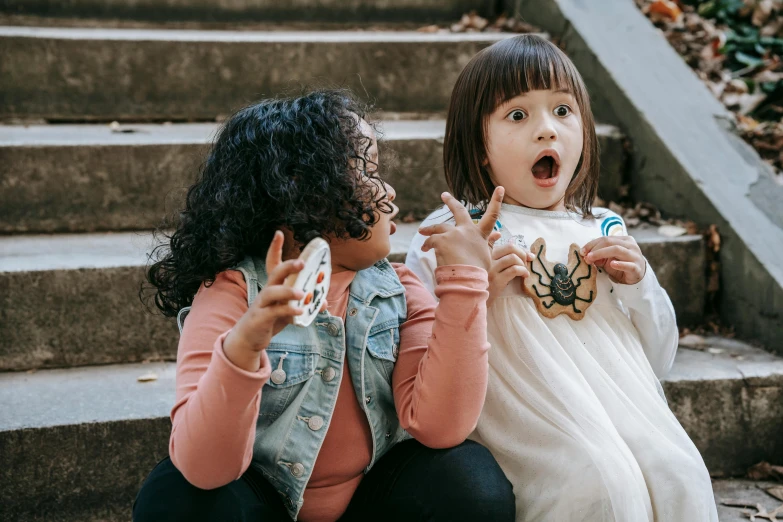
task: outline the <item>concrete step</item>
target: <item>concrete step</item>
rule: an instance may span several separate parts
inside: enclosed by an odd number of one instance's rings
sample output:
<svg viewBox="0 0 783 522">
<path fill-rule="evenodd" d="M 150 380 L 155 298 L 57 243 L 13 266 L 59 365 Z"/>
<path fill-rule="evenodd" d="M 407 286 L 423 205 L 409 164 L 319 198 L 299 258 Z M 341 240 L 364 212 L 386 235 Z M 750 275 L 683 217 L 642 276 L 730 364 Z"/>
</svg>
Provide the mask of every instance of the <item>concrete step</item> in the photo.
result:
<svg viewBox="0 0 783 522">
<path fill-rule="evenodd" d="M 151 363 L 0 374 L 0 402 L 4 409 L 0 421 L 0 448 L 7 464 L 0 471 L 0 502 L 8 520 L 74 520 L 127 519 L 133 499 L 142 481 L 158 460 L 166 455 L 170 424 L 168 416 L 174 401 L 174 363 Z M 708 339 L 708 345 L 728 347 L 726 353 L 680 351 L 672 375 L 664 381 L 671 407 L 704 455 L 711 472 L 743 471 L 758 460 L 780 458 L 779 434 L 783 426 L 783 360 L 761 350 L 732 341 L 727 345 L 720 339 Z M 716 493 L 735 492 L 735 482 L 716 482 Z M 157 381 L 140 383 L 137 378 L 155 372 Z M 718 454 L 718 448 L 728 448 L 727 454 Z M 765 429 L 756 429 L 758 423 L 766 423 Z"/>
<path fill-rule="evenodd" d="M 0 126 L 0 229 L 0 233 L 37 233 L 110 231 L 152 229 L 159 225 L 164 214 L 180 208 L 187 188 L 195 179 L 217 128 L 217 124 L 129 124 L 113 130 L 109 125 L 68 125 Z M 439 194 L 447 188 L 443 178 L 442 147 L 445 125 L 444 120 L 383 121 L 384 141 L 380 147 L 384 177 L 396 188 L 402 215 L 422 220 L 440 202 Z M 598 131 L 601 148 L 601 174 L 602 196 L 616 194 L 622 182 L 626 157 L 622 134 L 614 127 L 599 124 Z"/>
<path fill-rule="evenodd" d="M 145 311 L 138 296 L 147 257 L 153 243 L 150 232 L 47 236 L 12 236 L 0 238 L 0 309 L 0 370 L 16 370 L 174 359 L 178 337 L 175 321 Z M 704 250 L 701 236 L 686 236 L 674 239 L 659 236 L 654 230 L 634 230 L 634 234 L 664 287 L 668 289 L 682 325 L 700 322 L 703 313 L 704 279 Z M 391 260 L 402 262 L 419 223 L 400 223 L 397 233 L 392 238 Z"/>
<path fill-rule="evenodd" d="M 0 53 L 4 58 L 0 65 L 0 120 L 21 119 L 44 119 L 50 121 L 211 121 L 255 100 L 285 92 L 300 92 L 303 85 L 337 85 L 351 88 L 386 111 L 445 112 L 456 77 L 470 58 L 482 48 L 511 35 L 498 33 L 432 34 L 417 32 L 358 32 L 354 31 L 268 32 L 22 27 L 0 26 Z"/>
<path fill-rule="evenodd" d="M 464 13 L 474 10 L 485 16 L 492 15 L 496 2 L 487 0 L 296 0 L 287 3 L 276 0 L 116 0 L 109 2 L 102 0 L 72 0 L 65 2 L 54 0 L 3 0 L 0 4 L 0 13 L 11 15 L 37 15 L 49 18 L 64 17 L 83 17 L 159 21 L 185 20 L 204 21 L 229 21 L 308 22 L 312 23 L 337 22 L 369 23 L 376 22 L 417 22 L 423 25 L 427 23 L 456 21 Z"/>
<path fill-rule="evenodd" d="M 746 522 L 750 519 L 744 513 L 756 514 L 758 510 L 753 508 L 758 505 L 770 513 L 781 505 L 781 501 L 765 492 L 766 489 L 776 486 L 780 487 L 780 483 L 765 481 L 756 481 L 744 479 L 723 479 L 714 481 L 713 485 L 720 522 Z M 724 505 L 727 504 L 747 503 L 748 507 L 737 507 Z M 756 520 L 769 520 L 769 518 L 756 518 Z"/>
</svg>

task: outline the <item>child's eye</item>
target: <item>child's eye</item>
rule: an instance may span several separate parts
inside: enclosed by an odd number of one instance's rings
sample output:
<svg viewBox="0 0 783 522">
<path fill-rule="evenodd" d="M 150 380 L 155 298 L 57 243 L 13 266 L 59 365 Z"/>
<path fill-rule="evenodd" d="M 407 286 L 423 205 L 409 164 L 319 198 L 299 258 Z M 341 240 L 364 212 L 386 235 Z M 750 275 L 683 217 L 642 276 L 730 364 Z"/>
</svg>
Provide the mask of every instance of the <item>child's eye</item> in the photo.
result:
<svg viewBox="0 0 783 522">
<path fill-rule="evenodd" d="M 554 114 L 559 117 L 565 117 L 571 114 L 572 112 L 571 108 L 567 105 L 560 105 L 554 110 Z"/>
<path fill-rule="evenodd" d="M 512 121 L 521 121 L 527 117 L 526 113 L 524 111 L 517 109 L 508 114 L 506 118 Z"/>
</svg>

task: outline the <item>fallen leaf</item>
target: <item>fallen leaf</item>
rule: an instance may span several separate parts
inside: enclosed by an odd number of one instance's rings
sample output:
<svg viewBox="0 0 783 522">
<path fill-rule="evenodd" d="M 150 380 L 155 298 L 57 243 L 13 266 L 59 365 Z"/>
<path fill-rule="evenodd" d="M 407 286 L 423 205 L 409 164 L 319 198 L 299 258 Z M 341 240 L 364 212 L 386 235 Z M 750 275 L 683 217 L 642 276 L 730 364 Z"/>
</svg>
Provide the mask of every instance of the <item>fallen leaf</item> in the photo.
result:
<svg viewBox="0 0 783 522">
<path fill-rule="evenodd" d="M 783 466 L 779 466 L 773 465 L 766 461 L 762 461 L 748 469 L 747 474 L 747 478 L 754 480 L 770 480 L 768 479 L 778 480 L 783 479 Z"/>
<path fill-rule="evenodd" d="M 756 520 L 756 518 L 762 518 L 768 520 L 772 522 L 778 522 L 776 516 L 783 513 L 783 505 L 779 506 L 771 512 L 769 512 L 763 507 L 759 504 L 756 504 L 755 508 L 757 511 L 757 513 L 750 513 L 744 512 L 743 515 L 750 519 L 752 522 Z"/>
<path fill-rule="evenodd" d="M 464 14 L 459 22 L 451 26 L 451 31 L 457 33 L 469 31 L 483 31 L 489 24 L 488 20 L 478 15 L 475 11 L 471 11 L 470 13 Z"/>
<path fill-rule="evenodd" d="M 721 245 L 721 240 L 719 232 L 718 234 L 717 225 L 711 224 L 708 231 L 707 235 L 707 239 L 708 247 L 715 253 L 719 253 Z"/>
<path fill-rule="evenodd" d="M 752 15 L 751 22 L 757 27 L 764 26 L 772 13 L 774 7 L 773 0 L 760 0 L 756 5 Z"/>
<path fill-rule="evenodd" d="M 760 488 L 773 497 L 779 500 L 783 501 L 783 486 L 779 485 L 778 486 L 774 486 L 766 488 Z"/>
<path fill-rule="evenodd" d="M 687 230 L 682 227 L 671 225 L 663 225 L 658 228 L 658 233 L 666 237 L 678 237 L 686 234 Z"/>
<path fill-rule="evenodd" d="M 423 33 L 437 33 L 440 29 L 438 25 L 430 25 L 419 28 L 417 31 Z"/>
<path fill-rule="evenodd" d="M 649 13 L 659 15 L 672 21 L 678 20 L 682 15 L 682 11 L 674 1 L 668 0 L 657 0 L 649 6 Z"/>
<path fill-rule="evenodd" d="M 142 375 L 137 378 L 138 383 L 139 382 L 148 382 L 155 381 L 158 379 L 158 375 L 154 373 L 150 372 Z"/>
</svg>

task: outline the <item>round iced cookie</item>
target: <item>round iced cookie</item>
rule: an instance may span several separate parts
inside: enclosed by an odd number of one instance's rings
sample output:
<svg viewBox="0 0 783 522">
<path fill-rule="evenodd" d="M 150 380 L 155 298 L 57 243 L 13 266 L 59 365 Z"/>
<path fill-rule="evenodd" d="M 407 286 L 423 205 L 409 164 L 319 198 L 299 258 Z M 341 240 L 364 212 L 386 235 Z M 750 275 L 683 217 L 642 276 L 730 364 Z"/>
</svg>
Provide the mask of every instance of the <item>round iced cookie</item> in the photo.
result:
<svg viewBox="0 0 783 522">
<path fill-rule="evenodd" d="M 297 274 L 293 274 L 286 279 L 286 284 L 304 292 L 304 297 L 298 301 L 290 301 L 291 305 L 303 308 L 304 314 L 294 317 L 294 324 L 305 327 L 311 324 L 325 302 L 329 289 L 331 273 L 331 258 L 329 244 L 321 238 L 315 238 L 306 245 L 299 257 L 305 264 L 304 269 Z"/>
</svg>

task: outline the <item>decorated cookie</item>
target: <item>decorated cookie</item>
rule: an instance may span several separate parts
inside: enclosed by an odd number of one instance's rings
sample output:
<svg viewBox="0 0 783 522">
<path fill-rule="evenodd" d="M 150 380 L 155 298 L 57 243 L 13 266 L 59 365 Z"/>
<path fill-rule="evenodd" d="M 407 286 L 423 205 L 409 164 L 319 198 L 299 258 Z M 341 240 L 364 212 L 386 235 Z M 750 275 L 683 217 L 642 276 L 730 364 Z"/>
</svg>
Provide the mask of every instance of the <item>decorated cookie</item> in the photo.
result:
<svg viewBox="0 0 783 522">
<path fill-rule="evenodd" d="M 524 292 L 533 299 L 540 314 L 550 319 L 564 313 L 576 321 L 583 318 L 586 310 L 597 297 L 597 288 L 596 284 L 597 270 L 592 266 L 586 263 L 579 253 L 580 249 L 575 243 L 569 247 L 568 264 L 550 262 L 546 257 L 546 244 L 544 238 L 539 238 L 533 243 L 531 251 L 536 257 L 527 263 L 530 276 L 524 279 Z"/>
<path fill-rule="evenodd" d="M 324 304 L 330 286 L 331 266 L 330 248 L 327 242 L 320 238 L 316 238 L 308 243 L 298 258 L 306 263 L 304 267 L 298 274 L 291 274 L 286 280 L 285 284 L 301 290 L 306 294 L 300 301 L 290 301 L 291 305 L 301 307 L 305 310 L 302 315 L 294 317 L 294 324 L 304 327 L 310 325 Z"/>
</svg>

